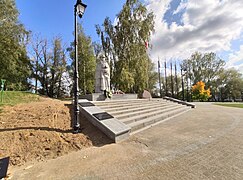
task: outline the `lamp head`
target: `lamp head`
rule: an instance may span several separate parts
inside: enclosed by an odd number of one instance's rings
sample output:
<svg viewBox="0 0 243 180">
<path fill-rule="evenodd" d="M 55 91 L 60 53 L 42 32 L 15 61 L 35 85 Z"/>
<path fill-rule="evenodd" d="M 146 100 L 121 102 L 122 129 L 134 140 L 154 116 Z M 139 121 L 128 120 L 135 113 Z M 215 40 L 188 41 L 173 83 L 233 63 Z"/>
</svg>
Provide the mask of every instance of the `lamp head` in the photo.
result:
<svg viewBox="0 0 243 180">
<path fill-rule="evenodd" d="M 88 5 L 83 4 L 81 0 L 77 0 L 76 4 L 75 5 L 75 10 L 79 17 L 82 18 L 83 15 L 87 6 Z"/>
</svg>

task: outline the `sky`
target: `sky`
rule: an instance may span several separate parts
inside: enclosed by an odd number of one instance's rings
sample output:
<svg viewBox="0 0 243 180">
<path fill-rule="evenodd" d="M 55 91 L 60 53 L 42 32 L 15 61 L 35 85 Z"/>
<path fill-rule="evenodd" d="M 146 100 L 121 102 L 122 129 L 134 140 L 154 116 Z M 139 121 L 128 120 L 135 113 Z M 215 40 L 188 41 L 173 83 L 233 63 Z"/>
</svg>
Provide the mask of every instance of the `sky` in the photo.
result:
<svg viewBox="0 0 243 180">
<path fill-rule="evenodd" d="M 189 57 L 193 52 L 198 51 L 203 53 L 210 52 L 215 52 L 221 58 L 226 61 L 226 68 L 233 67 L 243 73 L 243 0 L 151 0 L 145 0 L 146 7 L 155 14 L 155 31 L 152 36 L 150 42 L 152 49 L 148 52 L 151 58 L 155 63 L 159 58 L 161 61 L 182 60 Z M 24 24 L 26 28 L 30 30 L 34 33 L 39 33 L 43 37 L 50 39 L 56 36 L 62 36 L 64 41 L 68 46 L 73 39 L 73 7 L 77 0 L 53 0 L 49 1 L 45 0 L 16 0 L 17 6 L 20 13 L 20 21 Z M 86 35 L 90 36 L 93 41 L 99 41 L 95 28 L 96 23 L 101 25 L 107 15 L 110 19 L 115 21 L 116 14 L 118 14 L 126 0 L 107 0 L 103 1 L 91 0 L 82 0 L 88 6 L 84 15 L 80 22 L 82 22 Z"/>
</svg>

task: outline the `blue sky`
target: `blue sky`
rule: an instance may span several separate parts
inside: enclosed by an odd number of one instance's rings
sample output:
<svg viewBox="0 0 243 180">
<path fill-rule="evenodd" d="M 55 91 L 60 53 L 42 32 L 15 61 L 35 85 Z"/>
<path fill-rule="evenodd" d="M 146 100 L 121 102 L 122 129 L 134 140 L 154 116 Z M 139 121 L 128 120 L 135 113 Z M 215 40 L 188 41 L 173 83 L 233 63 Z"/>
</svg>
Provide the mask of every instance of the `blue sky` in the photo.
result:
<svg viewBox="0 0 243 180">
<path fill-rule="evenodd" d="M 63 37 L 63 41 L 67 43 L 73 41 L 73 37 L 72 33 L 74 28 L 74 11 L 74 5 L 76 2 L 76 0 L 52 0 L 48 1 L 46 0 L 16 0 L 17 7 L 20 13 L 20 21 L 24 24 L 26 28 L 30 30 L 34 33 L 41 34 L 41 36 L 46 38 L 51 39 L 55 36 L 59 36 Z M 125 1 L 126 0 L 107 0 L 103 1 L 91 0 L 83 0 L 83 3 L 87 4 L 87 8 L 83 18 L 78 22 L 82 22 L 84 29 L 86 34 L 92 37 L 93 41 L 99 40 L 95 29 L 95 24 L 102 24 L 106 16 L 111 17 L 109 18 L 114 19 L 116 14 L 120 11 Z"/>
<path fill-rule="evenodd" d="M 207 52 L 215 52 L 220 57 L 227 61 L 226 68 L 234 67 L 243 73 L 243 7 L 242 0 L 153 0 L 145 0 L 147 8 L 155 14 L 155 33 L 152 35 L 150 43 L 153 46 L 149 53 L 154 62 L 157 61 L 158 57 L 162 60 L 166 59 L 169 60 L 174 59 L 181 60 L 189 57 L 194 51 Z M 64 42 L 68 45 L 73 39 L 73 7 L 77 0 L 49 0 L 16 0 L 18 8 L 20 12 L 20 20 L 27 28 L 35 33 L 39 33 L 50 40 L 55 36 L 62 36 Z M 103 20 L 107 16 L 114 20 L 116 15 L 121 9 L 126 0 L 107 0 L 103 1 L 93 0 L 85 0 L 82 2 L 88 5 L 87 9 L 82 19 L 82 23 L 86 34 L 90 36 L 94 42 L 98 40 L 95 29 L 95 24 L 102 24 Z"/>
</svg>

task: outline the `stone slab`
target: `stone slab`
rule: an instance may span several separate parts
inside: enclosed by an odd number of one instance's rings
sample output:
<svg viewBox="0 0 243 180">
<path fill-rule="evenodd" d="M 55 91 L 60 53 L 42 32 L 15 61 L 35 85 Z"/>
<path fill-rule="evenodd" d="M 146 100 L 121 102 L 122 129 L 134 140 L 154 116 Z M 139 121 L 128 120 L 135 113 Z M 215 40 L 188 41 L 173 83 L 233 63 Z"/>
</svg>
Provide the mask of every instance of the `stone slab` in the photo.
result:
<svg viewBox="0 0 243 180">
<path fill-rule="evenodd" d="M 92 115 L 95 116 L 97 119 L 101 121 L 102 120 L 113 118 L 114 118 L 114 117 L 106 112 L 101 112 L 103 113 L 96 113 Z"/>
<path fill-rule="evenodd" d="M 111 98 L 111 99 L 105 97 L 103 93 L 91 93 L 93 94 L 88 94 L 80 96 L 81 99 L 86 99 L 90 101 L 98 101 L 113 100 L 121 100 L 126 99 L 124 100 L 131 99 L 136 99 L 138 98 L 137 94 L 113 94 Z"/>
<path fill-rule="evenodd" d="M 117 119 L 113 117 L 114 118 L 111 118 L 103 120 L 99 120 L 98 118 L 94 116 L 94 114 L 101 113 L 106 113 L 105 111 L 96 106 L 82 107 L 80 105 L 80 111 L 92 124 L 98 128 L 110 138 L 116 142 L 117 142 L 121 141 L 129 137 L 129 135 L 131 128 L 125 124 L 121 122 Z M 81 102 L 89 102 L 86 100 L 79 100 L 79 104 Z"/>
<path fill-rule="evenodd" d="M 5 178 L 7 176 L 7 172 L 9 164 L 10 157 L 9 159 L 9 157 L 5 157 L 5 158 L 0 159 L 0 179 Z"/>
<path fill-rule="evenodd" d="M 86 107 L 95 106 L 93 103 L 89 102 L 81 102 L 78 104 L 82 107 Z"/>
</svg>

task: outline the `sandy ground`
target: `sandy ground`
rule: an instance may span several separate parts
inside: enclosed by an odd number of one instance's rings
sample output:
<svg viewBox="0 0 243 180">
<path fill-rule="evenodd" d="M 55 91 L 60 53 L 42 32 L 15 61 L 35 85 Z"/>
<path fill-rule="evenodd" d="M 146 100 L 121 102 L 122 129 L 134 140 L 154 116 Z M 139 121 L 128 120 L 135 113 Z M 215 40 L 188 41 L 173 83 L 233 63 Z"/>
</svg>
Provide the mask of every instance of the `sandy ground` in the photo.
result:
<svg viewBox="0 0 243 180">
<path fill-rule="evenodd" d="M 41 161 L 58 157 L 68 153 L 88 147 L 99 146 L 112 142 L 107 137 L 81 116 L 81 126 L 84 127 L 82 133 L 78 134 L 72 134 L 71 127 L 72 110 L 70 102 L 66 102 L 47 98 L 41 98 L 40 102 L 35 102 L 27 104 L 21 104 L 14 106 L 5 107 L 3 111 L 0 115 L 0 158 L 10 156 L 10 166 L 22 165 L 31 161 Z"/>
</svg>

